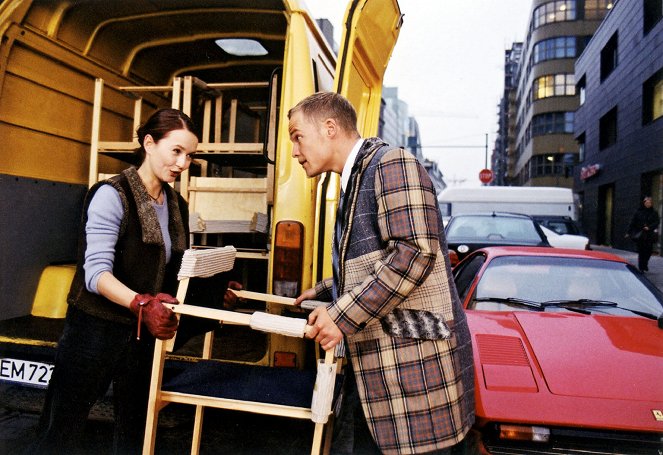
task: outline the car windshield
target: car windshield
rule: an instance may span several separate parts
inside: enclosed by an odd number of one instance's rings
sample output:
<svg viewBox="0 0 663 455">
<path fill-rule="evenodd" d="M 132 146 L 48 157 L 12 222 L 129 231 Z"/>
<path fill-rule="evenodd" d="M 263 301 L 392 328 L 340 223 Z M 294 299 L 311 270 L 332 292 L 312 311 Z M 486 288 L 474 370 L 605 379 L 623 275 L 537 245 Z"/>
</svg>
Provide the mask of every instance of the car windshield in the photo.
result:
<svg viewBox="0 0 663 455">
<path fill-rule="evenodd" d="M 468 216 L 453 218 L 448 227 L 446 234 L 447 240 L 452 242 L 456 239 L 497 240 L 505 240 L 517 242 L 537 243 L 542 241 L 541 237 L 536 229 L 533 221 L 527 218 L 501 216 L 481 215 Z"/>
<path fill-rule="evenodd" d="M 528 310 L 533 311 L 571 311 L 613 314 L 644 314 L 658 316 L 663 312 L 663 294 L 644 278 L 634 272 L 633 268 L 627 264 L 604 260 L 595 260 L 579 258 L 535 256 L 505 256 L 495 258 L 489 263 L 480 279 L 469 309 L 496 311 Z"/>
</svg>

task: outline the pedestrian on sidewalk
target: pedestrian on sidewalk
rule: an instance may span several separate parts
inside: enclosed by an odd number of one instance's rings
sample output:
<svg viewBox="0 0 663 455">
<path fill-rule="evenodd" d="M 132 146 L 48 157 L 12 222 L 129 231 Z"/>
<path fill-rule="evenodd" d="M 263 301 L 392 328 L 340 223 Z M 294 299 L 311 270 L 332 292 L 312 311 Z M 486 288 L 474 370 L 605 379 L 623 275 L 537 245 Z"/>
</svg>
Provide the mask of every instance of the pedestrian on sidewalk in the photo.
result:
<svg viewBox="0 0 663 455">
<path fill-rule="evenodd" d="M 648 271 L 648 263 L 653 251 L 653 245 L 658 239 L 658 228 L 660 220 L 659 215 L 653 207 L 653 199 L 649 196 L 644 197 L 640 208 L 634 214 L 629 225 L 626 236 L 631 238 L 636 244 L 638 255 L 638 269 L 643 272 Z"/>
</svg>

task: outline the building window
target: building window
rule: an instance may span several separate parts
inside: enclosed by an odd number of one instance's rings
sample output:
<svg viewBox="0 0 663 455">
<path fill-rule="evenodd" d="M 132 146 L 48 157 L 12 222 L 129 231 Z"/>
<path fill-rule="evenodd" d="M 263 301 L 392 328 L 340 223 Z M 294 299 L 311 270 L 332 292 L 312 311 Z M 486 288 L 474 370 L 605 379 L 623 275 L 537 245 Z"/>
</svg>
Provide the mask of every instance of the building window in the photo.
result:
<svg viewBox="0 0 663 455">
<path fill-rule="evenodd" d="M 612 72 L 618 64 L 618 36 L 616 31 L 601 50 L 600 63 L 600 69 L 601 81 L 604 81 Z"/>
<path fill-rule="evenodd" d="M 643 29 L 645 36 L 663 17 L 663 0 L 643 0 Z"/>
<path fill-rule="evenodd" d="M 573 133 L 574 121 L 574 112 L 550 112 L 533 116 L 532 121 L 532 136 L 537 136 L 549 134 L 558 134 Z"/>
<path fill-rule="evenodd" d="M 578 162 L 584 162 L 585 158 L 585 134 L 583 131 L 576 139 L 577 144 L 578 142 Z"/>
<path fill-rule="evenodd" d="M 568 73 L 570 74 L 559 74 L 543 76 L 534 80 L 532 91 L 534 100 L 556 96 L 571 96 L 575 95 L 575 79 L 574 74 Z"/>
<path fill-rule="evenodd" d="M 614 0 L 585 0 L 584 15 L 584 20 L 602 20 L 610 9 L 614 6 Z"/>
<path fill-rule="evenodd" d="M 655 120 L 663 117 L 663 68 L 658 71 L 643 84 L 643 125 L 650 123 Z"/>
<path fill-rule="evenodd" d="M 578 82 L 577 87 L 576 85 L 576 90 L 579 96 L 579 105 L 583 105 L 585 103 L 586 95 L 586 77 L 587 76 L 583 75 Z"/>
<path fill-rule="evenodd" d="M 576 19 L 576 0 L 556 0 L 543 4 L 535 9 L 533 15 L 533 23 L 534 29 L 550 23 L 566 21 L 572 21 Z"/>
<path fill-rule="evenodd" d="M 617 108 L 616 106 L 599 119 L 599 149 L 604 150 L 617 142 L 617 128 L 618 124 L 617 113 Z"/>
<path fill-rule="evenodd" d="M 536 64 L 546 60 L 569 58 L 576 58 L 576 36 L 561 36 L 544 40 L 539 42 L 534 45 L 533 59 L 533 63 Z"/>
<path fill-rule="evenodd" d="M 533 178 L 547 176 L 558 176 L 564 174 L 564 169 L 563 162 L 564 154 L 547 154 L 543 155 L 536 155 L 531 158 L 530 163 L 530 176 Z"/>
</svg>

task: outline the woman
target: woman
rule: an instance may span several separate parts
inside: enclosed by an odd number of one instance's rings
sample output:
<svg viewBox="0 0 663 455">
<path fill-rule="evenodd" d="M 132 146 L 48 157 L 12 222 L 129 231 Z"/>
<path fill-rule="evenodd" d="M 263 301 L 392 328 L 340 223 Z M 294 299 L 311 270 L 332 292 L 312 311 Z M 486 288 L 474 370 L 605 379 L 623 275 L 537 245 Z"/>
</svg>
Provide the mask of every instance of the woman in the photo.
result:
<svg viewBox="0 0 663 455">
<path fill-rule="evenodd" d="M 91 408 L 97 399 L 105 393 L 112 381 L 115 413 L 114 453 L 141 453 L 154 340 L 172 338 L 178 326 L 177 317 L 160 302 L 176 303 L 177 272 L 188 241 L 188 212 L 186 202 L 169 186 L 190 164 L 198 142 L 191 119 L 176 108 L 156 111 L 137 132 L 140 146 L 136 153 L 137 165 L 108 180 L 97 183 L 89 191 L 85 200 L 79 240 L 79 260 L 68 298 L 69 306 L 41 419 L 37 453 L 75 453 Z"/>
<path fill-rule="evenodd" d="M 658 237 L 659 215 L 653 207 L 653 202 L 651 197 L 648 196 L 644 198 L 641 206 L 634 214 L 628 228 L 627 235 L 636 243 L 638 255 L 638 269 L 643 272 L 648 271 L 648 263 L 653 251 L 653 244 L 657 241 Z"/>
</svg>

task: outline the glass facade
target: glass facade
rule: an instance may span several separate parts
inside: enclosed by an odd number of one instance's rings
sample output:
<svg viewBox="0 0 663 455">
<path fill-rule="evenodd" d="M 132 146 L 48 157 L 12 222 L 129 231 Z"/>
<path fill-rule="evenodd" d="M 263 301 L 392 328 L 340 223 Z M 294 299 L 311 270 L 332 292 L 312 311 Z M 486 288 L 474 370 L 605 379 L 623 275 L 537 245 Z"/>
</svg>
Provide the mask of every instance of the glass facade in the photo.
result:
<svg viewBox="0 0 663 455">
<path fill-rule="evenodd" d="M 539 6 L 533 11 L 533 26 L 535 29 L 542 26 L 550 23 L 576 20 L 576 0 L 554 0 Z"/>
<path fill-rule="evenodd" d="M 533 63 L 536 64 L 546 60 L 569 58 L 576 58 L 576 36 L 561 36 L 541 41 L 535 44 L 533 55 Z"/>
<path fill-rule="evenodd" d="M 534 80 L 532 88 L 532 94 L 534 100 L 556 96 L 574 96 L 576 92 L 575 87 L 575 77 L 573 73 L 565 73 L 563 74 L 558 74 L 542 76 Z"/>
<path fill-rule="evenodd" d="M 584 20 L 602 20 L 610 9 L 612 9 L 615 0 L 585 0 L 584 15 Z"/>
<path fill-rule="evenodd" d="M 542 114 L 535 115 L 532 120 L 532 136 L 538 136 L 548 134 L 558 134 L 573 133 L 574 123 L 574 112 L 550 112 Z"/>
<path fill-rule="evenodd" d="M 530 169 L 531 167 L 530 176 L 532 177 L 553 176 L 564 175 L 563 154 L 547 154 L 545 155 L 534 155 L 530 161 Z"/>
</svg>

